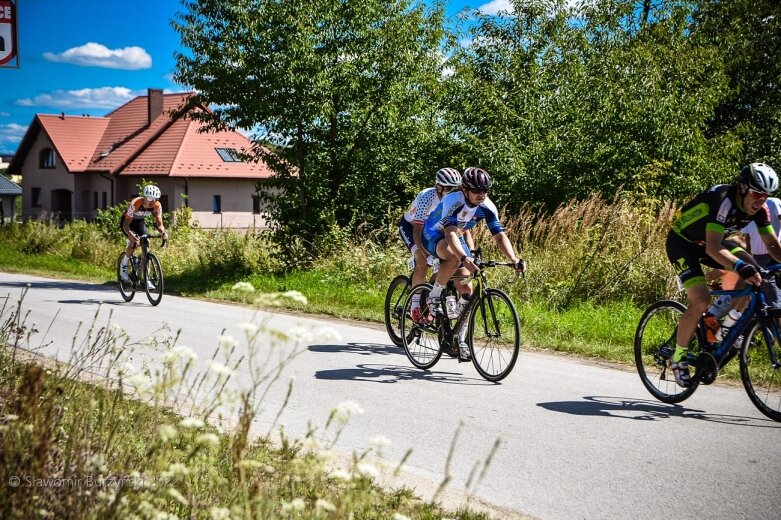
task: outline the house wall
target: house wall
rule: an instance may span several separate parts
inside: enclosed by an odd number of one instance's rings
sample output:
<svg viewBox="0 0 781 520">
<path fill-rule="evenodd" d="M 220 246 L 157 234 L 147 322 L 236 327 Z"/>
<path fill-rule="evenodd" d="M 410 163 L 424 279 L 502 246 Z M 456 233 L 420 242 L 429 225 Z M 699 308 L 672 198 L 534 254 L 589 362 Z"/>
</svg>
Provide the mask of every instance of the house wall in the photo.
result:
<svg viewBox="0 0 781 520">
<path fill-rule="evenodd" d="M 187 180 L 188 204 L 193 211 L 193 218 L 198 221 L 200 226 L 206 228 L 220 228 L 224 227 L 237 228 L 266 228 L 265 208 L 261 207 L 259 213 L 253 213 L 253 196 L 255 192 L 255 179 L 215 179 L 193 178 Z M 215 212 L 213 208 L 215 195 L 220 196 L 220 212 Z"/>
<path fill-rule="evenodd" d="M 74 189 L 74 176 L 68 174 L 61 157 L 55 152 L 55 167 L 51 169 L 39 169 L 39 154 L 45 148 L 54 148 L 44 132 L 38 132 L 38 135 L 22 165 L 22 169 L 24 180 L 22 184 L 22 217 L 26 219 L 52 216 L 52 194 L 54 190 L 68 190 L 71 194 L 71 202 Z M 32 195 L 34 187 L 40 189 L 39 206 L 32 207 Z"/>
<path fill-rule="evenodd" d="M 0 206 L 1 210 L 0 213 L 3 219 L 0 224 L 11 222 L 14 216 L 14 202 L 17 196 L 5 195 L 0 196 Z"/>
</svg>

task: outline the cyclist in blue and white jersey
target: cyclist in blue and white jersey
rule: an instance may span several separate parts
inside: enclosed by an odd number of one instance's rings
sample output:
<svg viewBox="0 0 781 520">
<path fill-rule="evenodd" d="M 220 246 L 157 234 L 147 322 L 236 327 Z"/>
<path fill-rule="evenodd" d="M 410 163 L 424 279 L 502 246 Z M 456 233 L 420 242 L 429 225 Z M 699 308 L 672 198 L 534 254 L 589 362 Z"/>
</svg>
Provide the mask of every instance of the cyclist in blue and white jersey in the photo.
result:
<svg viewBox="0 0 781 520">
<path fill-rule="evenodd" d="M 514 264 L 517 273 L 522 273 L 526 267 L 523 260 L 518 259 L 499 219 L 496 207 L 487 194 L 492 185 L 492 181 L 489 175 L 483 168 L 469 167 L 463 173 L 461 190 L 447 195 L 427 219 L 424 228 L 423 234 L 427 251 L 440 259 L 440 267 L 429 298 L 435 312 L 441 312 L 438 308 L 438 302 L 442 291 L 450 278 L 460 269 L 463 276 L 478 269 L 471 255 L 471 250 L 463 235 L 483 219 L 501 253 Z M 459 345 L 462 359 L 468 357 L 469 350 L 465 340 L 466 326 L 459 333 Z M 457 288 L 462 294 L 462 306 L 471 295 L 472 291 L 471 286 L 457 284 Z"/>
<path fill-rule="evenodd" d="M 399 234 L 402 241 L 414 257 L 415 261 L 412 277 L 412 285 L 414 286 L 424 282 L 428 267 L 428 254 L 422 240 L 422 231 L 425 220 L 434 210 L 445 195 L 461 186 L 461 174 L 455 168 L 442 168 L 435 173 L 435 186 L 425 189 L 418 194 L 399 222 Z M 411 309 L 412 316 L 416 321 L 420 319 L 420 306 L 419 297 L 416 293 L 413 297 Z"/>
</svg>

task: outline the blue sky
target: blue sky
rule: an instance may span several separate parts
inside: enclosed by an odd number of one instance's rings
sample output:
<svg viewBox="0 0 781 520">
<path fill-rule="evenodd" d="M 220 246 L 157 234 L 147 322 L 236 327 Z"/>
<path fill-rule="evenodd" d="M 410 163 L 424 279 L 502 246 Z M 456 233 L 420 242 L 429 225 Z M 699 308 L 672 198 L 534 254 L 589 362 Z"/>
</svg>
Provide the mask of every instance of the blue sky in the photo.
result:
<svg viewBox="0 0 781 520">
<path fill-rule="evenodd" d="M 17 0 L 19 68 L 0 68 L 0 153 L 6 154 L 15 152 L 26 130 L 36 113 L 102 116 L 136 96 L 145 94 L 147 88 L 161 88 L 172 93 L 188 90 L 173 82 L 174 53 L 179 47 L 179 38 L 169 23 L 180 10 L 179 0 L 78 0 L 71 2 L 51 0 Z M 449 0 L 447 11 L 451 16 L 465 7 L 477 8 L 488 14 L 510 9 L 510 0 Z"/>
</svg>

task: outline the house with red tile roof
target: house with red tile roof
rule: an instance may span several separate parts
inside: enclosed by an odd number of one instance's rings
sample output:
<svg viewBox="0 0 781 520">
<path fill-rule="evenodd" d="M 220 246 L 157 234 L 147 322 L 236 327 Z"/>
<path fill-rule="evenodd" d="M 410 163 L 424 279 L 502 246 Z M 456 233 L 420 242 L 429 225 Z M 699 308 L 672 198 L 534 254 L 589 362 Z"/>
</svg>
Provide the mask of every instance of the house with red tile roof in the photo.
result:
<svg viewBox="0 0 781 520">
<path fill-rule="evenodd" d="M 137 97 L 103 117 L 52 115 L 37 114 L 27 130 L 6 173 L 22 175 L 22 218 L 54 217 L 64 220 L 94 218 L 98 211 L 138 196 L 141 179 L 156 183 L 162 191 L 161 202 L 166 213 L 181 206 L 190 206 L 195 221 L 205 228 L 223 227 L 245 228 L 266 226 L 265 213 L 257 196 L 257 185 L 270 178 L 273 173 L 264 162 L 243 162 L 239 154 L 252 150 L 252 142 L 240 133 L 232 131 L 200 132 L 202 124 L 188 116 L 191 110 L 210 110 L 206 106 L 186 107 L 191 93 L 164 94 L 161 89 L 148 89 L 147 95 Z"/>
</svg>

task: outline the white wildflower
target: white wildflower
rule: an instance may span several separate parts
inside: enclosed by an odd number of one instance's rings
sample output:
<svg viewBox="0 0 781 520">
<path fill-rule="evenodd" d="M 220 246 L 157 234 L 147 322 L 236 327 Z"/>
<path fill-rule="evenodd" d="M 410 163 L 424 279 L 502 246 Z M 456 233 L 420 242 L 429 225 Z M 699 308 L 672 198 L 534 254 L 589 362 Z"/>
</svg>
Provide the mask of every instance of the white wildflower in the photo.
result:
<svg viewBox="0 0 781 520">
<path fill-rule="evenodd" d="M 359 404 L 353 401 L 345 401 L 336 406 L 333 410 L 334 418 L 343 423 L 346 423 L 352 415 L 360 415 L 364 413 L 363 409 L 361 408 Z"/>
<path fill-rule="evenodd" d="M 197 436 L 195 440 L 196 444 L 200 446 L 215 446 L 219 444 L 219 438 L 217 434 L 211 433 L 204 433 Z"/>
<path fill-rule="evenodd" d="M 7 422 L 11 422 L 15 421 L 19 419 L 19 416 L 14 414 L 8 414 L 3 417 L 3 420 Z"/>
<path fill-rule="evenodd" d="M 252 337 L 256 335 L 259 329 L 258 325 L 250 322 L 243 322 L 238 325 L 238 328 L 244 332 L 248 337 Z"/>
<path fill-rule="evenodd" d="M 282 507 L 282 512 L 291 512 L 304 511 L 306 504 L 304 500 L 300 498 L 296 498 L 289 502 L 283 502 Z"/>
<path fill-rule="evenodd" d="M 180 422 L 180 426 L 184 428 L 200 428 L 204 427 L 204 422 L 202 419 L 193 417 L 187 417 Z"/>
<path fill-rule="evenodd" d="M 305 305 L 308 305 L 308 300 L 300 291 L 290 290 L 285 292 L 280 296 L 296 301 Z"/>
<path fill-rule="evenodd" d="M 110 334 L 111 334 L 116 337 L 126 336 L 128 334 L 127 333 L 123 327 L 118 324 L 115 323 L 110 326 Z"/>
<path fill-rule="evenodd" d="M 186 361 L 192 360 L 194 361 L 198 359 L 198 355 L 189 347 L 184 345 L 178 345 L 173 347 L 172 351 L 178 353 L 180 357 Z"/>
<path fill-rule="evenodd" d="M 396 512 L 392 517 L 392 520 L 412 520 L 408 517 L 400 513 Z"/>
<path fill-rule="evenodd" d="M 167 494 L 182 505 L 187 506 L 188 502 L 184 496 L 176 489 L 172 487 L 167 489 Z"/>
<path fill-rule="evenodd" d="M 323 499 L 317 499 L 315 503 L 315 508 L 316 512 L 320 513 L 325 512 L 332 512 L 336 510 L 334 504 L 327 500 Z"/>
<path fill-rule="evenodd" d="M 311 343 L 314 341 L 314 337 L 313 333 L 308 329 L 300 326 L 296 326 L 287 332 L 288 338 L 293 341 L 297 342 L 306 343 Z"/>
<path fill-rule="evenodd" d="M 218 340 L 219 346 L 225 350 L 229 350 L 238 346 L 238 342 L 234 338 L 233 336 L 229 335 L 221 335 Z"/>
<path fill-rule="evenodd" d="M 236 291 L 247 292 L 254 292 L 255 288 L 251 283 L 243 281 L 240 281 L 233 285 L 232 290 Z"/>
<path fill-rule="evenodd" d="M 175 427 L 168 424 L 163 424 L 158 429 L 158 435 L 162 442 L 168 442 L 172 440 L 176 437 L 177 431 Z"/>
<path fill-rule="evenodd" d="M 146 392 L 152 389 L 153 384 L 149 376 L 143 373 L 133 374 L 129 379 L 130 384 L 139 392 Z"/>
<path fill-rule="evenodd" d="M 338 468 L 333 470 L 328 474 L 328 478 L 335 480 L 349 481 L 353 477 L 350 473 L 340 468 Z"/>
<path fill-rule="evenodd" d="M 218 362 L 214 361 L 210 361 L 209 366 L 209 370 L 220 378 L 225 377 L 229 377 L 233 372 L 233 370 L 226 366 Z"/>
<path fill-rule="evenodd" d="M 212 507 L 210 510 L 210 515 L 212 520 L 229 520 L 231 517 L 231 513 L 229 509 L 217 507 Z"/>
<path fill-rule="evenodd" d="M 382 453 L 384 449 L 391 445 L 391 441 L 385 436 L 380 435 L 374 437 L 370 439 L 370 446 L 374 449 L 379 453 Z"/>
<path fill-rule="evenodd" d="M 376 479 L 381 475 L 377 467 L 372 464 L 365 462 L 361 462 L 356 466 L 356 470 L 362 475 L 370 477 Z"/>
</svg>

